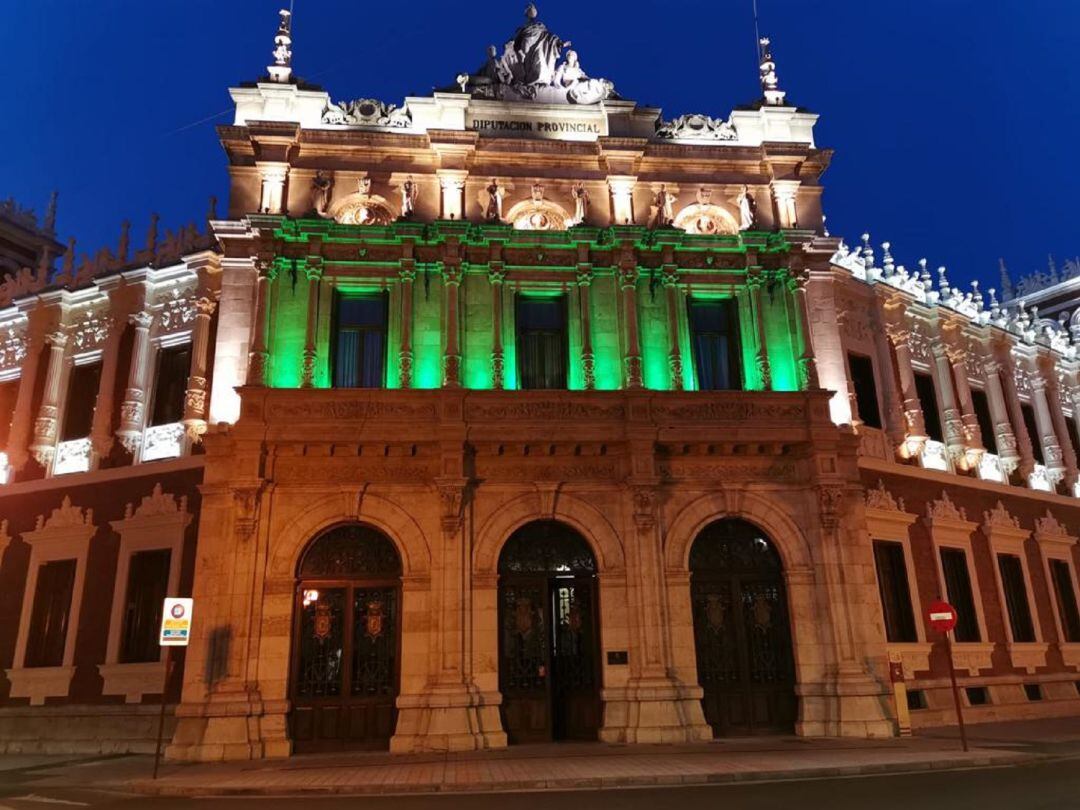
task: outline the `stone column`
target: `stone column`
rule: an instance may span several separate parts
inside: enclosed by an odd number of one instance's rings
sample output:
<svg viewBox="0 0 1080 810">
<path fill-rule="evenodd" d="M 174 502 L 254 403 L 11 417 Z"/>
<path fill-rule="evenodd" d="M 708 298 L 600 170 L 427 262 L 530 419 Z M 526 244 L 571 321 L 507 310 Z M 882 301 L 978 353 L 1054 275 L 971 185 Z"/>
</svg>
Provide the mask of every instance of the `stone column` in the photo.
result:
<svg viewBox="0 0 1080 810">
<path fill-rule="evenodd" d="M 131 315 L 128 320 L 135 328 L 135 333 L 124 400 L 121 406 L 121 419 L 117 432 L 117 436 L 123 447 L 136 458 L 141 445 L 145 418 L 145 410 L 147 379 L 149 368 L 150 340 L 150 328 L 154 319 L 149 312 L 141 311 Z"/>
<path fill-rule="evenodd" d="M 259 213 L 266 214 L 283 214 L 283 207 L 285 183 L 288 176 L 289 167 L 287 163 L 269 162 L 256 162 L 261 182 L 261 191 Z"/>
<path fill-rule="evenodd" d="M 112 418 L 114 407 L 114 394 L 119 356 L 120 339 L 124 331 L 117 327 L 113 320 L 109 318 L 108 333 L 103 345 L 101 369 L 98 392 L 95 403 L 90 438 L 95 460 L 107 457 L 113 446 Z"/>
<path fill-rule="evenodd" d="M 459 302 L 459 290 L 462 278 L 462 267 L 457 264 L 443 264 L 442 273 L 444 286 L 446 335 L 443 362 L 443 386 L 449 388 L 457 388 L 461 386 L 460 375 L 461 358 L 459 344 L 458 308 Z"/>
<path fill-rule="evenodd" d="M 630 260 L 636 262 L 632 265 L 624 263 L 619 269 L 619 282 L 623 292 L 626 345 L 626 353 L 624 361 L 626 385 L 628 389 L 639 389 L 643 387 L 642 366 L 637 310 L 636 288 L 638 276 L 636 261 L 631 254 Z"/>
<path fill-rule="evenodd" d="M 767 340 L 764 314 L 762 308 L 761 289 L 765 282 L 764 276 L 760 268 L 752 267 L 748 269 L 748 285 L 750 292 L 753 317 L 757 342 L 755 362 L 763 390 L 771 390 L 771 371 L 767 351 Z"/>
<path fill-rule="evenodd" d="M 797 192 L 800 186 L 800 181 L 794 180 L 775 180 L 770 184 L 777 211 L 779 227 L 783 229 L 795 229 L 799 228 L 796 201 Z"/>
<path fill-rule="evenodd" d="M 593 349 L 591 329 L 591 286 L 594 276 L 591 262 L 579 262 L 576 277 L 578 285 L 580 314 L 582 365 L 584 386 L 586 390 L 595 390 L 595 354 Z"/>
<path fill-rule="evenodd" d="M 792 331 L 800 337 L 801 353 L 798 361 L 801 390 L 815 390 L 820 388 L 811 327 L 807 289 L 810 278 L 809 272 L 805 269 L 792 270 L 790 286 L 794 299 L 794 306 L 790 309 L 794 322 Z"/>
<path fill-rule="evenodd" d="M 1055 486 L 1064 479 L 1066 472 L 1061 445 L 1055 432 L 1054 423 L 1047 395 L 1047 381 L 1039 369 L 1035 369 L 1031 376 L 1032 400 L 1036 423 L 1049 479 Z"/>
<path fill-rule="evenodd" d="M 633 191 L 637 180 L 635 176 L 612 175 L 607 178 L 611 199 L 611 208 L 612 212 L 611 225 L 628 225 L 634 223 L 633 198 Z"/>
<path fill-rule="evenodd" d="M 503 335 L 503 291 L 506 274 L 501 261 L 490 262 L 488 277 L 491 290 L 492 320 L 492 341 L 491 364 L 492 387 L 496 390 L 503 390 L 505 381 Z"/>
<path fill-rule="evenodd" d="M 67 334 L 60 329 L 45 336 L 50 350 L 42 399 L 34 425 L 33 435 L 30 447 L 30 453 L 38 464 L 48 471 L 54 456 L 58 427 L 58 408 L 60 393 L 60 387 L 66 356 Z"/>
<path fill-rule="evenodd" d="M 198 441 L 207 428 L 207 400 L 208 388 L 206 379 L 211 319 L 216 306 L 210 291 L 206 290 L 195 301 L 195 320 L 192 333 L 191 361 L 184 401 L 184 413 L 182 421 L 189 439 L 193 441 Z"/>
<path fill-rule="evenodd" d="M 460 220 L 464 218 L 464 196 L 465 183 L 469 172 L 461 170 L 439 170 L 437 174 L 441 191 L 441 218 L 448 220 Z"/>
<path fill-rule="evenodd" d="M 1001 382 L 1001 365 L 996 359 L 990 358 L 983 361 L 983 368 L 985 376 L 988 406 L 994 426 L 998 457 L 1007 476 L 1016 470 L 1021 460 L 1018 450 L 1018 443 L 1011 424 L 1007 405 Z"/>
<path fill-rule="evenodd" d="M 943 428 L 946 447 L 950 458 L 956 463 L 961 461 L 965 456 L 966 446 L 964 431 L 954 392 L 952 371 L 946 347 L 940 342 L 934 344 L 932 351 L 936 366 L 938 389 L 941 400 L 943 415 Z"/>
<path fill-rule="evenodd" d="M 36 384 L 43 344 L 41 333 L 28 327 L 24 338 L 26 351 L 21 365 L 18 388 L 13 412 L 8 444 L 6 449 L 9 465 L 16 470 L 22 470 L 29 458 L 29 444 L 33 435 L 34 419 L 31 411 L 33 394 Z"/>
<path fill-rule="evenodd" d="M 271 282 L 276 278 L 278 270 L 276 261 L 259 261 L 259 273 L 257 281 L 255 316 L 253 326 L 253 338 L 249 355 L 246 385 L 263 387 L 267 385 L 268 370 L 269 312 L 271 288 Z"/>
<path fill-rule="evenodd" d="M 969 381 L 968 352 L 957 346 L 945 346 L 948 357 L 951 364 L 958 402 L 965 447 L 965 465 L 967 469 L 977 469 L 981 459 L 986 450 L 982 442 L 981 431 L 975 409 Z"/>
<path fill-rule="evenodd" d="M 668 353 L 668 364 L 672 390 L 681 391 L 685 387 L 679 337 L 679 319 L 678 315 L 679 305 L 678 273 L 675 265 L 664 265 L 662 272 L 662 283 L 665 290 L 667 302 L 668 337 L 669 348 Z"/>
<path fill-rule="evenodd" d="M 925 424 L 920 401 L 918 397 L 914 372 L 911 361 L 911 350 L 910 345 L 911 331 L 898 324 L 886 322 L 885 326 L 888 336 L 894 347 L 897 369 L 900 381 L 903 404 L 903 414 L 905 425 L 905 435 L 902 453 L 905 457 L 916 457 L 921 453 L 927 439 Z"/>
<path fill-rule="evenodd" d="M 414 283 L 416 276 L 415 261 L 411 259 L 403 259 L 399 271 L 401 303 L 401 314 L 399 356 L 399 384 L 402 389 L 408 389 L 412 387 L 414 356 L 412 346 L 413 308 Z"/>
<path fill-rule="evenodd" d="M 1015 377 L 1016 371 L 1009 346 L 1005 345 L 1000 348 L 1000 363 L 1006 404 L 1016 441 L 1019 462 L 1018 469 L 1025 482 L 1033 471 L 1035 463 L 1031 438 L 1028 433 L 1024 419 Z"/>
<path fill-rule="evenodd" d="M 1057 376 L 1056 369 L 1052 363 L 1048 363 L 1043 370 L 1046 381 L 1046 394 L 1054 428 L 1062 453 L 1062 462 L 1064 469 L 1064 479 L 1070 495 L 1074 493 L 1076 484 L 1080 476 L 1078 469 L 1078 460 L 1065 417 L 1061 386 Z"/>
<path fill-rule="evenodd" d="M 322 258 L 317 256 L 308 256 L 305 262 L 304 271 L 308 282 L 307 286 L 308 304 L 306 320 L 305 343 L 303 355 L 301 374 L 301 388 L 314 388 L 314 376 L 317 357 L 318 314 L 321 280 L 323 272 Z"/>
</svg>

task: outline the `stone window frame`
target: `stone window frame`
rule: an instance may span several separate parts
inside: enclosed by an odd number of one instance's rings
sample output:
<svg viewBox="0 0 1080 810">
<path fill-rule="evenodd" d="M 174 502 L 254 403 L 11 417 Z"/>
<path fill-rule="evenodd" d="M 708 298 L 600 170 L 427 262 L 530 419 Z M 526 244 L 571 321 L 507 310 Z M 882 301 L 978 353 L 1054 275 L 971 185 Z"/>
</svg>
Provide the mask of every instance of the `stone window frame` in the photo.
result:
<svg viewBox="0 0 1080 810">
<path fill-rule="evenodd" d="M 131 557 L 137 552 L 168 549 L 171 553 L 166 593 L 170 596 L 178 596 L 185 533 L 194 516 L 187 509 L 187 498 L 164 493 L 160 483 L 156 483 L 150 495 L 143 497 L 138 507 L 129 502 L 123 519 L 110 522 L 111 527 L 119 535 L 120 540 L 108 630 L 105 662 L 97 666 L 103 681 L 102 695 L 123 695 L 126 703 L 140 703 L 145 694 L 160 694 L 165 674 L 167 648 L 162 647 L 157 662 L 119 663 Z"/>
<path fill-rule="evenodd" d="M 1038 613 L 1025 547 L 1030 531 L 1019 527 L 1019 521 L 1010 514 L 999 500 L 994 510 L 984 513 L 984 520 L 980 527 L 988 541 L 1006 637 L 1006 646 L 1013 666 L 1033 675 L 1037 668 L 1047 666 L 1046 658 L 1049 644 L 1045 642 Z M 1035 637 L 1035 642 L 1015 642 L 999 560 L 999 555 L 1011 555 L 1019 558 L 1025 587 L 1025 594 Z"/>
<path fill-rule="evenodd" d="M 93 521 L 93 510 L 73 506 L 69 496 L 65 495 L 60 506 L 52 510 L 48 519 L 39 514 L 35 530 L 22 533 L 21 539 L 31 547 L 30 557 L 20 613 L 13 667 L 5 671 L 11 685 L 10 698 L 30 698 L 30 705 L 43 705 L 48 697 L 67 697 L 74 672 L 74 654 L 78 634 L 90 542 L 98 530 Z M 25 667 L 29 628 L 41 565 L 48 562 L 70 559 L 76 560 L 76 572 L 72 592 L 62 663 L 56 667 Z"/>
<path fill-rule="evenodd" d="M 155 318 L 155 329 L 149 340 L 145 370 L 146 389 L 143 394 L 144 402 L 139 429 L 142 436 L 139 446 L 138 464 L 147 463 L 165 459 L 154 459 L 148 462 L 143 461 L 142 456 L 146 443 L 146 433 L 152 427 L 150 423 L 154 406 L 154 398 L 156 393 L 158 372 L 158 361 L 160 350 L 188 345 L 194 350 L 193 342 L 194 332 L 192 328 L 187 328 L 165 331 L 158 331 L 157 323 L 161 318 Z M 180 452 L 177 458 L 189 456 L 191 449 L 191 439 L 184 430 L 180 439 Z M 190 377 L 190 366 L 187 377 Z"/>
<path fill-rule="evenodd" d="M 922 518 L 930 536 L 933 549 L 939 589 L 942 598 L 947 598 L 944 572 L 940 553 L 942 548 L 952 548 L 964 551 L 981 641 L 977 642 L 953 642 L 954 659 L 957 669 L 967 669 L 970 675 L 977 676 L 980 670 L 992 668 L 992 654 L 995 643 L 989 640 L 983 600 L 974 560 L 972 534 L 977 527 L 976 523 L 968 521 L 964 510 L 956 508 L 943 491 L 943 498 L 927 505 L 928 514 Z"/>
<path fill-rule="evenodd" d="M 894 499 L 884 486 L 883 482 L 879 482 L 879 489 L 870 491 L 867 499 L 866 516 L 869 537 L 871 541 L 895 542 L 902 546 L 912 609 L 915 615 L 916 642 L 896 643 L 885 641 L 890 660 L 898 659 L 902 662 L 906 676 L 918 672 L 930 672 L 930 655 L 934 643 L 927 640 L 923 615 L 923 609 L 911 547 L 910 528 L 918 519 L 917 515 L 905 511 L 903 499 Z M 875 583 L 877 582 L 877 567 L 874 563 Z"/>
<path fill-rule="evenodd" d="M 370 288 L 369 292 L 386 294 L 386 337 L 384 351 L 384 381 L 392 367 L 398 364 L 403 314 L 404 285 L 396 274 L 376 277 L 358 277 L 343 273 L 333 273 L 328 269 L 322 277 L 318 295 L 318 313 L 314 324 L 317 352 L 315 371 L 316 379 L 321 367 L 327 375 L 329 390 L 349 390 L 335 388 L 333 363 L 337 338 L 336 323 L 337 301 L 356 287 Z M 417 281 L 413 280 L 410 325 L 411 352 L 416 355 L 416 325 L 418 321 L 415 298 Z M 445 325 L 440 315 L 440 344 L 438 349 L 440 360 L 445 347 Z M 270 324 L 277 325 L 277 298 L 274 296 L 271 307 Z M 396 386 L 390 387 L 385 382 L 381 387 L 368 390 L 378 391 L 401 390 L 400 378 Z M 464 337 L 463 321 L 459 311 L 459 326 Z M 302 356 L 298 353 L 296 361 L 299 368 Z M 415 378 L 416 368 L 414 359 L 413 372 Z"/>
<path fill-rule="evenodd" d="M 53 441 L 54 452 L 62 442 L 69 400 L 71 378 L 74 367 L 96 364 L 104 365 L 105 360 L 104 347 L 100 346 L 80 352 L 66 349 L 61 371 L 57 401 L 55 437 Z M 93 472 L 97 467 L 99 460 L 91 449 L 87 472 Z M 55 456 L 48 472 L 50 478 L 59 478 L 67 474 L 57 475 L 54 470 Z M 91 425 L 96 417 L 97 401 L 95 391 L 95 401 L 91 419 Z M 89 435 L 83 438 L 89 439 Z"/>
<path fill-rule="evenodd" d="M 1064 560 L 1069 568 L 1075 597 L 1080 604 L 1080 580 L 1072 551 L 1079 541 L 1076 536 L 1068 534 L 1064 528 L 1048 510 L 1045 518 L 1036 519 L 1036 527 L 1033 536 L 1039 547 L 1042 563 L 1057 634 L 1057 644 L 1066 666 L 1080 668 L 1080 642 L 1066 642 L 1058 600 L 1050 569 L 1050 560 Z"/>
</svg>

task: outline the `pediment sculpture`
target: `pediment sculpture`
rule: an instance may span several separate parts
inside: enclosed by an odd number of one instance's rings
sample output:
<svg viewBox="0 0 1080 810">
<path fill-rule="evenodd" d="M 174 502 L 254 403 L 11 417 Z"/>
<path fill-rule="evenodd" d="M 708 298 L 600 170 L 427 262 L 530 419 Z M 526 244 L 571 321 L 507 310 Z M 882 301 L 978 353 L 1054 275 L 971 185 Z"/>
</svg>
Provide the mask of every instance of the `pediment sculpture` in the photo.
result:
<svg viewBox="0 0 1080 810">
<path fill-rule="evenodd" d="M 657 121 L 656 137 L 660 139 L 695 141 L 734 141 L 739 138 L 735 126 L 729 121 L 714 118 L 701 114 L 690 114 L 680 116 L 671 121 Z"/>
<path fill-rule="evenodd" d="M 329 100 L 322 116 L 322 122 L 331 125 L 347 125 L 407 128 L 412 126 L 412 116 L 406 105 L 400 106 L 385 103 L 375 99 L 359 99 L 352 101 L 335 103 Z"/>
<path fill-rule="evenodd" d="M 609 80 L 591 78 L 583 69 L 577 52 L 572 49 L 570 41 L 561 39 L 539 20 L 536 6 L 530 3 L 525 10 L 526 21 L 505 44 L 501 56 L 496 46 L 489 46 L 487 59 L 476 72 L 459 74 L 456 89 L 473 97 L 510 101 L 528 100 L 549 103 L 594 104 L 607 99 L 618 99 L 613 83 Z"/>
</svg>

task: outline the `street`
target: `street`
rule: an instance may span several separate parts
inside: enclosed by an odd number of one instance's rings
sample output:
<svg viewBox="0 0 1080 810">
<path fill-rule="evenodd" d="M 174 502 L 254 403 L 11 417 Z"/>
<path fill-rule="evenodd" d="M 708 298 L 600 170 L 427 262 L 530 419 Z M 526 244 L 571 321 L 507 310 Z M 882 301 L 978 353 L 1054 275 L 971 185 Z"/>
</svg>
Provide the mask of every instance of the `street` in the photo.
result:
<svg viewBox="0 0 1080 810">
<path fill-rule="evenodd" d="M 460 808 L 483 810 L 511 807 L 526 810 L 564 806 L 627 810 L 687 810 L 722 807 L 726 810 L 761 810 L 782 807 L 828 808 L 832 810 L 887 810 L 917 807 L 923 810 L 978 808 L 982 810 L 1043 810 L 1080 808 L 1080 761 L 1073 758 L 1014 767 L 832 779 L 676 788 L 593 791 L 384 797 L 324 797 L 180 798 L 136 796 L 79 785 L 93 783 L 94 762 L 73 764 L 61 769 L 50 769 L 47 778 L 32 770 L 14 769 L 0 772 L 0 810 L 33 810 L 45 807 L 138 808 L 169 810 L 174 808 L 282 810 L 304 806 L 316 810 L 356 808 L 363 810 L 449 810 Z"/>
</svg>

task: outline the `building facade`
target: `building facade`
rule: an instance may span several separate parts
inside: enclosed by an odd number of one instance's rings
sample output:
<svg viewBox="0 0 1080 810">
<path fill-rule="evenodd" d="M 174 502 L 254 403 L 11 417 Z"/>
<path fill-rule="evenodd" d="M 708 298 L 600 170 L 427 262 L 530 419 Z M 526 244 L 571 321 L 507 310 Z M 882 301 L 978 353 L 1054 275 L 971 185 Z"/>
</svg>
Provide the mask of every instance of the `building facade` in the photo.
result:
<svg viewBox="0 0 1080 810">
<path fill-rule="evenodd" d="M 153 235 L 142 255 L 63 269 L 49 284 L 12 289 L 0 318 L 11 348 L 0 364 L 13 418 L 5 445 L 9 483 L 0 491 L 6 607 L 0 746 L 141 749 L 167 677 L 153 635 L 163 594 L 195 597 L 194 639 L 163 698 L 175 707 L 168 756 L 182 760 L 237 759 L 366 747 L 395 751 L 468 750 L 555 739 L 678 743 L 749 732 L 874 738 L 953 721 L 943 645 L 926 624 L 922 608 L 941 595 L 959 608 L 955 657 L 973 721 L 1080 712 L 1080 642 L 1075 547 L 1080 519 L 1076 424 L 1080 366 L 1069 330 L 939 277 L 897 265 L 888 245 L 851 248 L 825 232 L 821 183 L 832 153 L 814 143 L 815 115 L 786 102 L 767 40 L 761 41 L 761 99 L 720 119 L 703 114 L 670 119 L 618 96 L 611 81 L 593 78 L 531 10 L 504 50 L 444 90 L 394 106 L 367 98 L 343 103 L 292 76 L 290 18 L 284 12 L 266 78 L 232 90 L 237 117 L 218 131 L 229 163 L 229 212 L 209 217 L 213 240 L 186 229 L 161 256 Z"/>
</svg>

